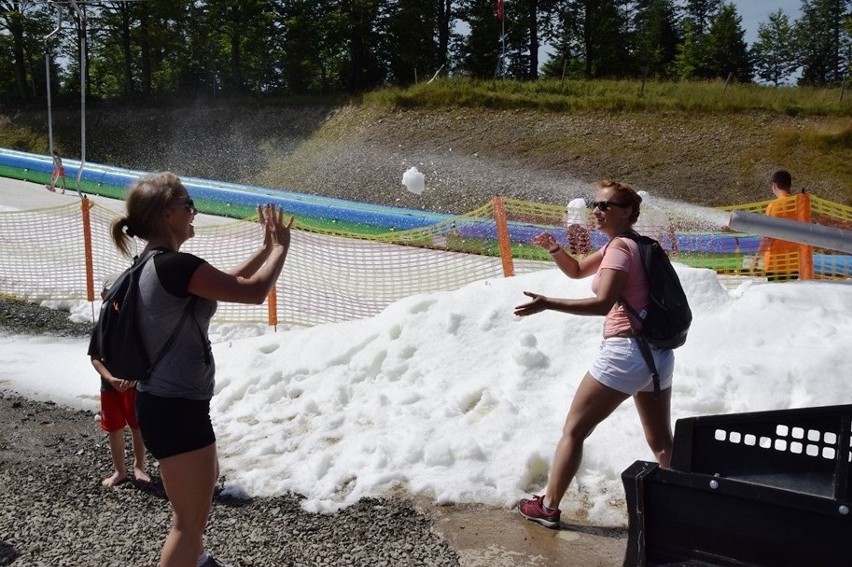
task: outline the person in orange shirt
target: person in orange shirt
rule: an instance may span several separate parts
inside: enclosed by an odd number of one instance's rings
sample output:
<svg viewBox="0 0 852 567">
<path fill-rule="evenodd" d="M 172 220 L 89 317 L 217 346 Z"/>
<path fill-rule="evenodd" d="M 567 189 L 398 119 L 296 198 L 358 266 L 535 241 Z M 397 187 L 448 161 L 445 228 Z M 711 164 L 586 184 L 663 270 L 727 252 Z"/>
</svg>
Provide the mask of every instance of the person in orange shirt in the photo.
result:
<svg viewBox="0 0 852 567">
<path fill-rule="evenodd" d="M 798 280 L 799 258 L 799 244 L 787 241 L 765 237 L 761 239 L 752 269 L 756 268 L 757 261 L 762 255 L 764 262 L 764 269 L 768 281 Z M 792 181 L 791 174 L 785 170 L 778 170 L 771 176 L 772 191 L 776 198 L 766 207 L 765 214 L 769 216 L 785 218 L 793 220 L 797 219 L 796 203 L 795 198 L 792 194 Z"/>
</svg>

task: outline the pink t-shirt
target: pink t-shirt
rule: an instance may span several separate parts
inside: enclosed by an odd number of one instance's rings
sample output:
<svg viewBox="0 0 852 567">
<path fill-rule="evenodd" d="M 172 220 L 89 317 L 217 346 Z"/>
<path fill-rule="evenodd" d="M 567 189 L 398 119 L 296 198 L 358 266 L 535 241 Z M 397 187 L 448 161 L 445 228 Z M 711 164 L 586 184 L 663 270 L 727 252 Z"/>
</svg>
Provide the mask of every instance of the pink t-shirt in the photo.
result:
<svg viewBox="0 0 852 567">
<path fill-rule="evenodd" d="M 628 251 L 607 244 L 604 249 L 602 262 L 593 278 L 591 286 L 593 292 L 597 294 L 600 278 L 600 272 L 604 269 L 611 269 L 628 272 L 627 281 L 621 297 L 637 311 L 646 308 L 649 301 L 648 296 L 649 292 L 647 278 L 642 263 L 637 243 L 628 238 L 621 238 L 622 242 L 627 243 Z M 632 330 L 627 310 L 617 301 L 606 316 L 604 324 L 604 337 L 608 337 Z M 641 323 L 634 320 L 634 324 L 641 328 Z"/>
</svg>

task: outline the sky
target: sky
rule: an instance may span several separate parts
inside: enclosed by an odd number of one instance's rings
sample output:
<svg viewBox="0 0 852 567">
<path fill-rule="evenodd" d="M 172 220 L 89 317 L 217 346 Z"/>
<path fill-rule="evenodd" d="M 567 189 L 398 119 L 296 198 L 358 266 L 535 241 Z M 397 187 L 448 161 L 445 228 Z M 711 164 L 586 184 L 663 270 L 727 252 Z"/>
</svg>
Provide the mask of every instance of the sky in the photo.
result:
<svg viewBox="0 0 852 567">
<path fill-rule="evenodd" d="M 590 296 L 590 279 L 570 280 L 553 268 L 531 274 L 475 282 L 456 291 L 421 294 L 402 299 L 372 318 L 313 327 L 262 331 L 214 324 L 211 334 L 218 378 L 211 409 L 228 494 L 265 497 L 292 491 L 304 495 L 305 510 L 328 513 L 369 496 L 379 496 L 400 488 L 440 503 L 478 503 L 510 509 L 522 496 L 543 491 L 550 461 L 572 396 L 600 345 L 603 319 L 548 312 L 525 318 L 513 316 L 513 307 L 526 301 L 525 290 L 563 297 Z M 674 418 L 852 403 L 852 368 L 847 357 L 852 332 L 852 282 L 799 282 L 775 284 L 749 280 L 730 292 L 719 284 L 713 272 L 676 265 L 695 315 L 687 344 L 677 350 L 672 408 Z M 625 526 L 628 520 L 620 474 L 637 460 L 652 461 L 632 402 L 627 401 L 587 440 L 583 463 L 562 504 L 563 521 L 587 521 L 600 526 Z M 0 335 L 0 389 L 91 411 L 94 432 L 100 382 L 86 355 L 87 339 Z M 90 304 L 71 305 L 73 320 L 90 319 Z"/>
<path fill-rule="evenodd" d="M 750 45 L 756 41 L 758 26 L 768 22 L 770 14 L 780 9 L 786 13 L 791 23 L 800 17 L 801 0 L 726 0 L 735 5 L 738 13 L 742 19 L 742 26 L 745 32 L 745 41 Z"/>
</svg>

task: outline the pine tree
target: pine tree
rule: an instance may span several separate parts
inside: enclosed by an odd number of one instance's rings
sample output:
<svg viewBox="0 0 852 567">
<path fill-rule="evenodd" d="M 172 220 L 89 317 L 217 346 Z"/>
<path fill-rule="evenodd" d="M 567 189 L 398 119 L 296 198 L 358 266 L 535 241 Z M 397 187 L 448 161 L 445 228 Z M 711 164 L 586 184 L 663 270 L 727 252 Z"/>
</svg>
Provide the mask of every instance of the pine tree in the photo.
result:
<svg viewBox="0 0 852 567">
<path fill-rule="evenodd" d="M 852 19 L 852 0 L 802 0 L 802 17 L 797 23 L 795 30 L 803 69 L 799 84 L 826 86 L 838 85 L 842 82 L 850 64 L 850 44 L 852 40 L 848 25 L 843 22 Z"/>
<path fill-rule="evenodd" d="M 744 37 L 745 33 L 741 24 L 741 18 L 738 14 L 733 4 L 725 4 L 714 19 L 708 34 L 708 68 L 709 76 L 724 78 L 731 76 L 742 82 L 751 82 L 753 73 L 748 50 Z"/>
<path fill-rule="evenodd" d="M 757 34 L 758 38 L 752 47 L 752 56 L 757 77 L 765 82 L 771 83 L 777 87 L 785 81 L 799 67 L 793 28 L 787 15 L 780 9 L 770 14 L 768 22 L 759 25 Z"/>
<path fill-rule="evenodd" d="M 690 22 L 693 34 L 699 37 L 709 33 L 710 28 L 714 19 L 721 9 L 722 5 L 722 0 L 686 0 L 684 22 Z"/>
<path fill-rule="evenodd" d="M 677 47 L 677 52 L 672 67 L 671 74 L 681 80 L 691 80 L 702 76 L 701 73 L 703 68 L 702 57 L 703 54 L 702 37 L 695 32 L 691 21 L 686 21 L 683 25 L 683 36 L 681 41 Z"/>
<path fill-rule="evenodd" d="M 679 42 L 674 3 L 670 0 L 638 0 L 636 8 L 636 14 L 634 18 L 635 54 L 639 68 L 643 76 L 662 78 L 668 77 L 670 73 L 677 54 L 677 47 Z"/>
</svg>

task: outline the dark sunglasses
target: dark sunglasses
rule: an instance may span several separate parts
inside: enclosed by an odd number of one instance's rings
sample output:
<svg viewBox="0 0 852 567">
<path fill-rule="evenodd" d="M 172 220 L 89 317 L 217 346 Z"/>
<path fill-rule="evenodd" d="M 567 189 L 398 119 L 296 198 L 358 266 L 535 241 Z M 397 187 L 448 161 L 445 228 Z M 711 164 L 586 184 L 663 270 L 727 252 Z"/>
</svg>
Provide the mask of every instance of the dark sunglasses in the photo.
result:
<svg viewBox="0 0 852 567">
<path fill-rule="evenodd" d="M 588 207 L 593 210 L 596 208 L 603 212 L 607 212 L 612 206 L 625 207 L 625 208 L 630 206 L 629 204 L 621 203 L 610 201 L 593 201 L 588 203 Z"/>
<path fill-rule="evenodd" d="M 196 214 L 197 210 L 192 199 L 190 197 L 186 202 L 176 205 L 169 207 L 170 208 L 180 208 L 184 207 L 192 214 Z"/>
</svg>

